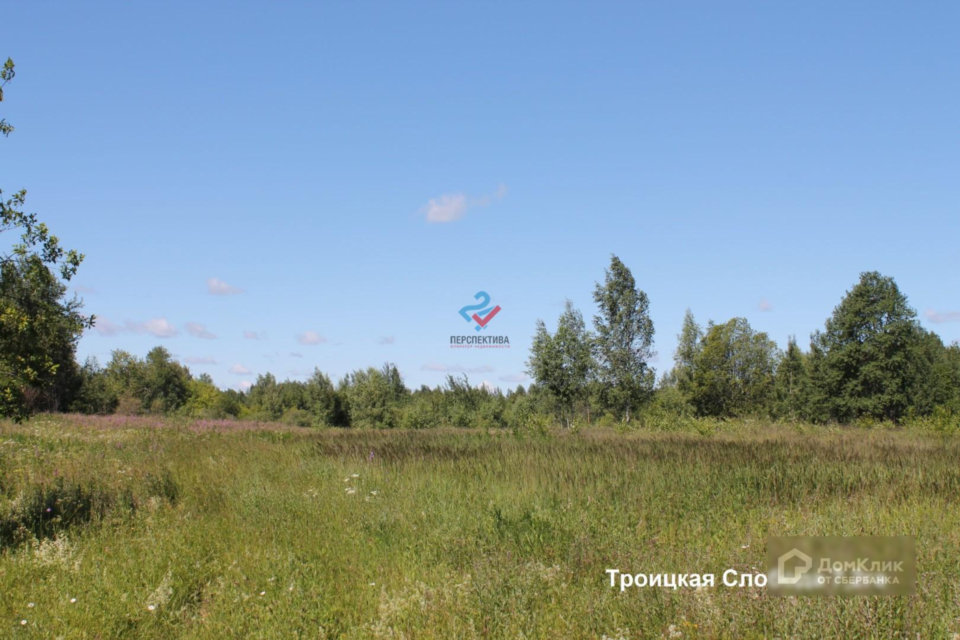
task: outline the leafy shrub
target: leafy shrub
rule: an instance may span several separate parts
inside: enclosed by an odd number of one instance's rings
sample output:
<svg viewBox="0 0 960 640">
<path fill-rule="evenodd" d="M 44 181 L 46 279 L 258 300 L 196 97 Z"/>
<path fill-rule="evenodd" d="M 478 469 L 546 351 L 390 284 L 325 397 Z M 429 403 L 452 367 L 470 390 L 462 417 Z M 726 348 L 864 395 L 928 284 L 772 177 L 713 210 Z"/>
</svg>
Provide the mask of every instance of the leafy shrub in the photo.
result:
<svg viewBox="0 0 960 640">
<path fill-rule="evenodd" d="M 296 408 L 288 408 L 283 414 L 280 421 L 291 426 L 306 427 L 317 426 L 320 422 L 308 411 Z"/>
</svg>

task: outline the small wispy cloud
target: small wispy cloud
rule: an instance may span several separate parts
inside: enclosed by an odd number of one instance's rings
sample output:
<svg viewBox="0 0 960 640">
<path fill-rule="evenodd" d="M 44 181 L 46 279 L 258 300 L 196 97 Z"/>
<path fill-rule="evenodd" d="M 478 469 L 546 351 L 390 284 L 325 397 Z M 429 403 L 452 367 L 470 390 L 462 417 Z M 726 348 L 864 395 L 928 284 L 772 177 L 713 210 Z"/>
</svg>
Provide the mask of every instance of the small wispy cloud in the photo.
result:
<svg viewBox="0 0 960 640">
<path fill-rule="evenodd" d="M 773 306 L 765 297 L 761 297 L 760 301 L 758 305 L 758 309 L 762 312 L 768 312 L 773 310 Z"/>
<path fill-rule="evenodd" d="M 207 356 L 198 357 L 196 356 L 192 356 L 190 357 L 186 357 L 182 360 L 185 364 L 198 365 L 216 365 L 220 363 L 214 358 Z"/>
<path fill-rule="evenodd" d="M 521 373 L 519 374 L 512 374 L 499 376 L 499 380 L 504 382 L 513 383 L 522 383 L 530 378 L 525 374 Z"/>
<path fill-rule="evenodd" d="M 209 294 L 214 295 L 233 295 L 243 293 L 244 290 L 229 284 L 217 278 L 209 278 L 206 282 Z"/>
<path fill-rule="evenodd" d="M 125 330 L 135 333 L 142 334 L 148 334 L 158 338 L 170 338 L 179 334 L 179 330 L 164 318 L 157 318 L 148 320 L 144 322 L 127 322 L 125 326 Z"/>
<path fill-rule="evenodd" d="M 229 370 L 230 373 L 240 375 L 247 375 L 252 374 L 252 371 L 243 365 L 238 363 L 232 366 Z"/>
<path fill-rule="evenodd" d="M 925 312 L 925 316 L 929 322 L 935 323 L 960 322 L 960 311 L 947 311 L 939 312 L 932 309 L 927 309 Z"/>
<path fill-rule="evenodd" d="M 450 223 L 464 218 L 470 208 L 487 206 L 494 202 L 505 197 L 507 190 L 503 184 L 494 193 L 474 198 L 470 198 L 463 192 L 443 194 L 435 198 L 431 198 L 421 211 L 425 216 L 428 223 Z"/>
<path fill-rule="evenodd" d="M 327 339 L 314 331 L 307 331 L 298 335 L 297 338 L 298 343 L 302 345 L 318 345 L 327 342 Z"/>
<path fill-rule="evenodd" d="M 191 336 L 203 339 L 215 339 L 218 337 L 206 329 L 204 324 L 193 322 L 188 322 L 185 326 L 186 330 Z"/>
<path fill-rule="evenodd" d="M 392 336 L 384 336 L 379 338 L 378 344 L 383 345 L 390 345 L 395 344 L 395 337 L 391 335 Z"/>
<path fill-rule="evenodd" d="M 289 355 L 291 357 L 299 358 L 303 358 L 303 356 L 301 353 L 295 352 L 290 352 Z"/>
<path fill-rule="evenodd" d="M 81 294 L 94 294 L 98 293 L 96 289 L 87 286 L 81 285 L 77 285 L 73 288 L 75 292 Z"/>
<path fill-rule="evenodd" d="M 477 387 L 478 389 L 482 389 L 490 393 L 494 393 L 498 390 L 497 386 L 486 380 L 483 380 Z"/>
<path fill-rule="evenodd" d="M 249 381 L 242 381 L 237 384 L 235 388 L 243 392 L 248 391 L 252 387 L 252 383 Z"/>
<path fill-rule="evenodd" d="M 243 331 L 243 338 L 253 340 L 266 340 L 266 332 Z"/>
<path fill-rule="evenodd" d="M 485 365 L 474 367 L 465 367 L 458 364 L 448 365 L 437 363 L 427 363 L 420 368 L 425 371 L 430 371 L 446 373 L 486 373 L 493 372 L 494 368 L 489 365 Z"/>
<path fill-rule="evenodd" d="M 169 338 L 178 335 L 179 331 L 164 318 L 153 319 L 142 322 L 127 321 L 121 326 L 104 317 L 96 317 L 94 327 L 99 334 L 105 336 L 115 336 L 122 333 L 148 334 L 158 338 Z"/>
<path fill-rule="evenodd" d="M 454 194 L 444 194 L 438 197 L 429 200 L 423 211 L 426 215 L 427 222 L 432 223 L 447 223 L 462 219 L 466 214 L 468 206 L 466 194 L 461 193 Z"/>
</svg>

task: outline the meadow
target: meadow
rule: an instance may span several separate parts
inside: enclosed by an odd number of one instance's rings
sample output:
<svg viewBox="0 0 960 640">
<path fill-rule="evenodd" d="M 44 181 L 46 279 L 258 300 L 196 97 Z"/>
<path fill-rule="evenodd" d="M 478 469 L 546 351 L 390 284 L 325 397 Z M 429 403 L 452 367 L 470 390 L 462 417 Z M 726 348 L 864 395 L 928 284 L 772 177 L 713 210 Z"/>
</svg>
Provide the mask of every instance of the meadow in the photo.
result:
<svg viewBox="0 0 960 640">
<path fill-rule="evenodd" d="M 311 429 L 264 423 L 41 414 L 22 424 L 0 421 L 0 636 L 26 638 L 421 637 L 635 638 L 872 637 L 949 638 L 960 632 L 960 440 L 894 429 L 849 429 L 732 422 L 706 433 L 594 430 L 521 433 L 508 431 Z M 611 589 L 606 570 L 675 573 L 764 570 L 765 539 L 773 535 L 904 535 L 918 536 L 918 591 L 912 597 L 772 597 L 761 588 Z"/>
</svg>

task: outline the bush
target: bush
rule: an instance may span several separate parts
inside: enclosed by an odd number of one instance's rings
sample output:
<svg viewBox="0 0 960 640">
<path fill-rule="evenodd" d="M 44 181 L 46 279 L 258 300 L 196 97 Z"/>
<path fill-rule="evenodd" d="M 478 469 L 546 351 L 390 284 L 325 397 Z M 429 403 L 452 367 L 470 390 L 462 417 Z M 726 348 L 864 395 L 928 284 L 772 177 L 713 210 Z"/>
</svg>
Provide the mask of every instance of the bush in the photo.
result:
<svg viewBox="0 0 960 640">
<path fill-rule="evenodd" d="M 319 426 L 321 422 L 309 412 L 305 410 L 294 408 L 288 408 L 283 414 L 281 418 L 281 422 L 293 426 L 304 427 Z"/>
</svg>

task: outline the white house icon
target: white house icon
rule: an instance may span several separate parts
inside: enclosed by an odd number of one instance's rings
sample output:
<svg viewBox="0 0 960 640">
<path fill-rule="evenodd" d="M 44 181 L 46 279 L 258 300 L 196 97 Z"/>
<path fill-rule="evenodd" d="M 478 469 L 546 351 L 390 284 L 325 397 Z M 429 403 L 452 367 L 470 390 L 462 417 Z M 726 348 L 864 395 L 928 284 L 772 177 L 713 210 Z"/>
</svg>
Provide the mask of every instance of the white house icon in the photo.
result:
<svg viewBox="0 0 960 640">
<path fill-rule="evenodd" d="M 778 560 L 778 583 L 790 585 L 797 584 L 805 573 L 811 569 L 813 562 L 813 558 L 795 548 L 780 556 Z M 793 567 L 789 574 L 786 567 L 787 562 L 795 558 L 800 559 L 801 563 Z"/>
</svg>

